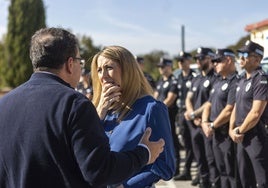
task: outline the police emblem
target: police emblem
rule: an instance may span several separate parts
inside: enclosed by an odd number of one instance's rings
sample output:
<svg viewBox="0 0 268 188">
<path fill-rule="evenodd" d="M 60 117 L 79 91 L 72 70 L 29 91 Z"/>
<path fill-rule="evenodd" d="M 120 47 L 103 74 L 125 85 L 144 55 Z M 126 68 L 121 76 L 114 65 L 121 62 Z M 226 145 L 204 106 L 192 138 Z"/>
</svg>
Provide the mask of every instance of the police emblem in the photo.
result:
<svg viewBox="0 0 268 188">
<path fill-rule="evenodd" d="M 163 85 L 163 88 L 167 88 L 169 86 L 169 82 L 165 82 Z"/>
<path fill-rule="evenodd" d="M 224 91 L 228 88 L 228 83 L 224 83 L 226 84 L 223 84 L 221 88 L 223 92 Z"/>
<path fill-rule="evenodd" d="M 249 82 L 246 86 L 245 91 L 248 92 L 251 86 L 251 82 Z"/>
<path fill-rule="evenodd" d="M 188 80 L 186 83 L 186 87 L 189 88 L 191 87 L 191 81 Z"/>
<path fill-rule="evenodd" d="M 203 84 L 203 85 L 206 89 L 210 84 L 210 81 L 208 80 L 206 80 Z"/>
</svg>

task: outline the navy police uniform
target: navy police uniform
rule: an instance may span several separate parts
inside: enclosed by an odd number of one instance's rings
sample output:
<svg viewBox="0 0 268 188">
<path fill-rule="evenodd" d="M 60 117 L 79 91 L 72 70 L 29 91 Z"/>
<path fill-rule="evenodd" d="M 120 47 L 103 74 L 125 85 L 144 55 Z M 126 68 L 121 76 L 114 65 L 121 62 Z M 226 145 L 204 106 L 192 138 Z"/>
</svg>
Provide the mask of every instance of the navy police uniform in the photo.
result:
<svg viewBox="0 0 268 188">
<path fill-rule="evenodd" d="M 255 184 L 252 174 L 254 171 L 256 180 L 258 187 L 268 187 L 268 139 L 265 127 L 268 125 L 268 107 L 267 105 L 257 124 L 251 129 L 244 134 L 243 142 L 238 144 L 237 149 L 237 154 L 238 164 L 241 181 L 243 187 L 248 187 L 248 185 Z M 252 107 L 252 100 L 268 100 L 268 80 L 267 76 L 261 68 L 259 68 L 252 73 L 250 78 L 246 79 L 244 76 L 239 83 L 236 96 L 236 107 L 235 122 L 236 126 L 241 125 L 245 119 L 245 118 Z"/>
<path fill-rule="evenodd" d="M 234 148 L 234 144 L 230 137 L 228 133 L 229 127 L 229 122 L 228 122 L 216 129 L 213 137 L 213 151 L 217 168 L 219 170 L 221 181 L 221 186 L 225 188 L 231 187 L 235 188 L 236 186 L 234 163 L 235 159 Z M 234 105 L 235 101 L 235 97 L 237 82 L 239 78 L 236 72 L 235 74 L 230 75 L 224 79 L 225 78 L 219 78 L 213 87 L 209 101 L 211 103 L 211 107 L 210 122 L 213 122 L 223 110 L 227 104 Z"/>
<path fill-rule="evenodd" d="M 163 80 L 163 78 L 162 78 L 158 81 L 156 86 L 156 90 L 158 94 L 157 100 L 162 101 L 163 101 L 166 99 L 169 92 L 175 93 L 177 96 L 178 91 L 177 86 L 177 80 L 173 74 L 171 74 L 168 78 L 167 80 Z M 179 171 L 180 157 L 180 150 L 179 146 L 180 146 L 178 138 L 176 131 L 175 122 L 177 112 L 176 99 L 173 104 L 168 107 L 169 116 L 171 128 L 172 135 L 177 163 L 176 175 Z M 161 59 L 160 63 L 156 65 L 159 67 L 169 65 L 169 66 L 172 65 L 172 61 L 167 59 Z"/>
<path fill-rule="evenodd" d="M 186 110 L 185 103 L 185 99 L 188 91 L 191 87 L 192 83 L 192 79 L 197 76 L 196 72 L 194 70 L 190 69 L 188 75 L 183 75 L 181 71 L 179 75 L 178 75 L 177 79 L 178 85 L 177 83 L 178 93 L 178 98 L 176 102 L 178 109 L 177 120 L 177 124 L 180 128 L 180 133 L 183 139 L 184 143 L 185 153 L 186 151 L 184 170 L 181 176 L 175 177 L 175 181 L 177 177 L 178 180 L 182 179 L 186 179 L 185 180 L 189 177 L 190 177 L 190 170 L 191 166 L 194 156 L 192 148 L 191 138 L 190 131 L 185 118 L 184 114 Z M 183 51 L 177 59 L 179 61 L 185 61 L 183 60 L 189 58 L 191 59 L 192 58 L 191 54 L 184 52 Z"/>
<path fill-rule="evenodd" d="M 192 121 L 186 121 L 190 129 L 193 149 L 195 158 L 198 166 L 200 178 L 200 182 L 203 186 L 207 186 L 210 182 L 214 184 L 218 181 L 218 171 L 217 171 L 214 157 L 212 149 L 212 139 L 208 139 L 204 134 L 200 126 L 196 126 Z M 213 85 L 217 78 L 217 76 L 212 68 L 205 77 L 201 74 L 194 78 L 192 82 L 192 87 L 190 91 L 193 93 L 192 103 L 195 110 L 202 106 L 209 98 L 210 93 Z M 204 56 L 208 55 L 214 57 L 213 51 L 208 48 L 201 48 L 197 50 L 200 52 L 195 56 L 197 57 Z"/>
</svg>

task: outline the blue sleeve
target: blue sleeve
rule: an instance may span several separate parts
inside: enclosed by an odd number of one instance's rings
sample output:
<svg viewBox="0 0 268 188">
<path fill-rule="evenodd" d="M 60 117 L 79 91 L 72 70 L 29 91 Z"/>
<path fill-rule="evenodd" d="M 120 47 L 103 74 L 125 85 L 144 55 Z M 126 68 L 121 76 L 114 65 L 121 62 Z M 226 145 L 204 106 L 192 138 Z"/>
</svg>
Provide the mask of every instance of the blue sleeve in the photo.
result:
<svg viewBox="0 0 268 188">
<path fill-rule="evenodd" d="M 130 178 L 124 185 L 126 187 L 143 187 L 151 185 L 161 179 L 168 180 L 172 178 L 175 172 L 175 157 L 174 146 L 172 141 L 172 137 L 169 119 L 167 107 L 163 103 L 158 101 L 150 108 L 149 124 L 148 126 L 152 128 L 152 132 L 150 140 L 155 141 L 159 140 L 162 137 L 165 141 L 165 148 L 156 161 L 152 165 L 148 165 L 144 167 L 142 171 L 138 174 Z"/>
<path fill-rule="evenodd" d="M 149 125 L 152 129 L 152 135 L 151 139 L 154 140 L 158 140 L 161 138 L 163 138 L 165 142 L 165 148 L 158 158 L 155 163 L 152 164 L 151 171 L 164 180 L 168 180 L 172 178 L 175 172 L 175 168 L 176 160 L 174 147 L 172 139 L 171 127 L 168 113 L 168 109 L 164 103 L 158 101 L 156 105 L 154 105 L 151 109 L 151 114 L 149 122 Z"/>
<path fill-rule="evenodd" d="M 124 188 L 131 188 L 144 187 L 149 186 L 158 181 L 159 181 L 160 178 L 156 175 L 153 173 L 149 171 L 145 171 L 141 173 L 140 173 L 135 176 L 134 176 L 125 183 L 123 184 L 124 186 Z"/>
</svg>

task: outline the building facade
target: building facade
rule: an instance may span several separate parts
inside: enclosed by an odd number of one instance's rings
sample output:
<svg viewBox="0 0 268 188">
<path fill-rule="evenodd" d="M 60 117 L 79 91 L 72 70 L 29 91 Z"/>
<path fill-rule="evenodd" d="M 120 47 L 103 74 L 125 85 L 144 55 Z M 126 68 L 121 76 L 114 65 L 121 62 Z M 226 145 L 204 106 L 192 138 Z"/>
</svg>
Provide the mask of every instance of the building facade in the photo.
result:
<svg viewBox="0 0 268 188">
<path fill-rule="evenodd" d="M 247 25 L 245 28 L 246 31 L 249 32 L 250 32 L 250 38 L 252 41 L 257 43 L 263 46 L 264 48 L 264 57 L 268 57 L 268 19 L 265 19 L 265 20 L 255 23 Z"/>
</svg>

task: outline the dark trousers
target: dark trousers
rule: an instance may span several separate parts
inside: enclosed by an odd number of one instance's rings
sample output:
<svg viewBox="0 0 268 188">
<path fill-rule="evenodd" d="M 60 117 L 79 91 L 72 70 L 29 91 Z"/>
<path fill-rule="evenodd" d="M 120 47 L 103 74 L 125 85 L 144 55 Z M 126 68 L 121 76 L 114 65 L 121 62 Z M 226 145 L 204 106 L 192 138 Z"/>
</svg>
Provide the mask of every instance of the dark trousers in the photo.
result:
<svg viewBox="0 0 268 188">
<path fill-rule="evenodd" d="M 205 143 L 201 128 L 194 125 L 193 121 L 186 121 L 189 128 L 191 134 L 192 146 L 193 152 L 197 163 L 199 176 L 201 181 L 208 182 L 209 180 L 209 173 L 208 164 L 206 156 L 205 147 Z"/>
<path fill-rule="evenodd" d="M 180 157 L 180 146 L 178 136 L 176 132 L 175 120 L 176 120 L 177 109 L 168 109 L 169 113 L 169 116 L 171 128 L 172 137 L 175 151 L 176 159 L 176 165 L 177 167 L 176 172 L 178 175 L 179 171 Z"/>
<path fill-rule="evenodd" d="M 200 176 L 200 181 L 203 182 L 209 182 L 213 184 L 219 184 L 219 175 L 218 170 L 217 170 L 214 156 L 212 148 L 212 138 L 208 139 L 204 134 L 201 127 L 196 127 L 198 126 L 194 125 L 193 121 L 187 121 L 188 126 L 190 129 L 192 141 L 192 145 L 195 158 L 197 162 L 198 167 Z"/>
<path fill-rule="evenodd" d="M 213 142 L 212 138 L 207 138 L 203 132 L 202 130 L 202 136 L 204 137 L 205 151 L 208 165 L 209 173 L 209 179 L 210 183 L 217 185 L 221 184 L 220 183 L 220 180 L 219 173 L 216 166 L 215 157 L 213 151 Z"/>
<path fill-rule="evenodd" d="M 180 110 L 178 113 L 178 117 L 177 122 L 180 129 L 180 133 L 184 141 L 184 146 L 186 155 L 185 158 L 185 165 L 183 171 L 183 173 L 190 174 L 191 165 L 193 161 L 194 157 L 192 146 L 192 142 L 191 137 L 190 130 L 188 126 L 185 118 L 184 115 L 185 110 Z"/>
<path fill-rule="evenodd" d="M 219 173 L 220 179 L 220 183 L 222 188 L 236 188 L 235 169 L 235 163 L 234 144 L 228 134 L 228 126 L 224 128 L 220 128 L 216 130 L 214 135 L 213 136 L 213 151 L 215 158 L 216 165 Z M 227 130 L 223 132 L 223 129 Z"/>
<path fill-rule="evenodd" d="M 237 156 L 239 171 L 241 182 L 243 188 L 252 188 L 256 187 L 261 188 L 268 188 L 268 138 L 264 130 L 256 130 L 259 128 L 255 127 L 249 131 L 245 134 L 243 142 L 237 145 Z"/>
</svg>

